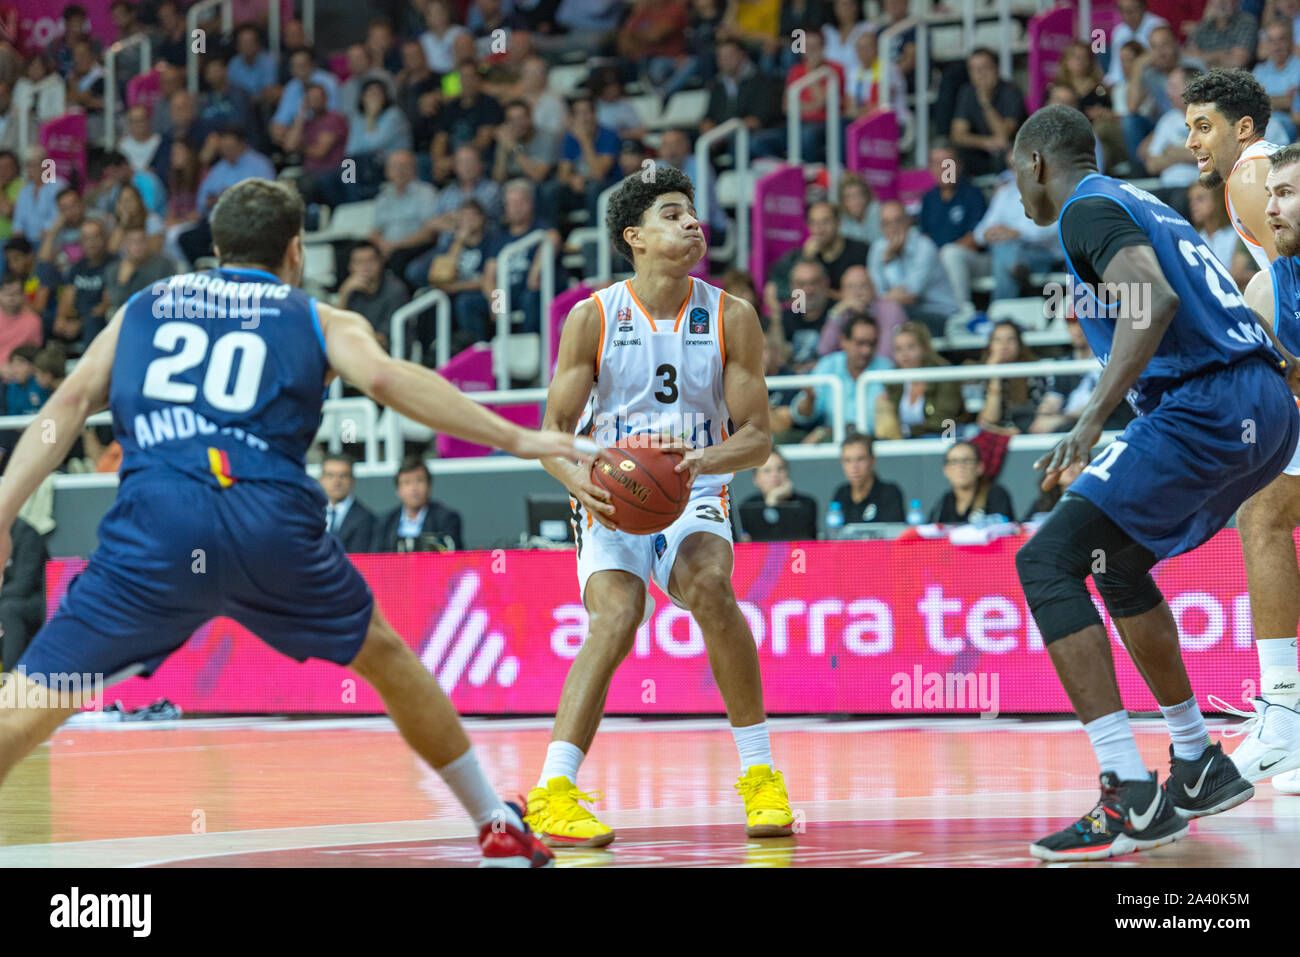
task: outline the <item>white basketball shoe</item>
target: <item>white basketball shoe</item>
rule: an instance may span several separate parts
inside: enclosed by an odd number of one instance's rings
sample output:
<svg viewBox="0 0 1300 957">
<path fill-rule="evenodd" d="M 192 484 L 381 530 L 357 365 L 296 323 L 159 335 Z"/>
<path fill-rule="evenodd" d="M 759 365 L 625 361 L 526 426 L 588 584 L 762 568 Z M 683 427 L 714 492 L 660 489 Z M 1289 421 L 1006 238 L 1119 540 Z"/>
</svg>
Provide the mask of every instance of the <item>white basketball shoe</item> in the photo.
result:
<svg viewBox="0 0 1300 957">
<path fill-rule="evenodd" d="M 1211 705 L 1222 711 L 1249 719 L 1244 725 L 1223 731 L 1221 738 L 1245 737 L 1229 757 L 1243 778 L 1252 783 L 1272 777 L 1274 787 L 1278 789 L 1279 777 L 1300 767 L 1300 712 L 1263 696 L 1252 699 L 1253 712 L 1241 710 L 1212 695 L 1207 699 Z M 1284 793 L 1300 793 L 1300 775 L 1284 775 L 1295 778 L 1295 790 Z"/>
</svg>

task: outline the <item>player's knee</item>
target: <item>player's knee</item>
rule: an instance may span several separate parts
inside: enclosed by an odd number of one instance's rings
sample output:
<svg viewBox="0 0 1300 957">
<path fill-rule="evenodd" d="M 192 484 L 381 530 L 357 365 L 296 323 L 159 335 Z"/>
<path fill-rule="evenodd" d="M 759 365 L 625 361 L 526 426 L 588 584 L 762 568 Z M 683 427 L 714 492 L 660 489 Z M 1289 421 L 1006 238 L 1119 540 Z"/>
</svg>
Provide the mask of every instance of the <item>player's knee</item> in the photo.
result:
<svg viewBox="0 0 1300 957">
<path fill-rule="evenodd" d="M 1114 569 L 1104 573 L 1098 573 L 1094 577 L 1098 592 L 1112 618 L 1128 618 L 1143 614 L 1159 606 L 1164 599 L 1149 572 L 1130 571 L 1123 569 Z"/>
<path fill-rule="evenodd" d="M 1240 536 L 1248 547 L 1253 543 L 1282 538 L 1289 543 L 1295 528 L 1300 522 L 1300 478 L 1284 475 L 1241 505 L 1237 514 L 1237 524 Z"/>
<path fill-rule="evenodd" d="M 369 680 L 374 676 L 385 673 L 402 656 L 409 653 L 409 649 L 400 636 L 386 621 L 377 616 L 372 619 L 361 648 L 349 667 Z"/>
<path fill-rule="evenodd" d="M 589 620 L 588 634 L 584 649 L 589 645 L 592 651 L 613 659 L 615 663 L 621 662 L 631 651 L 634 645 L 636 633 L 644 613 L 643 605 L 630 605 L 606 608 L 591 612 Z"/>
<path fill-rule="evenodd" d="M 681 587 L 681 595 L 682 603 L 695 614 L 704 614 L 722 612 L 727 610 L 736 603 L 730 575 L 721 569 L 715 568 L 706 568 L 687 576 Z"/>
<path fill-rule="evenodd" d="M 1020 548 L 1015 557 L 1017 572 L 1029 607 L 1045 643 L 1050 643 L 1101 621 L 1087 591 L 1086 578 L 1090 571 L 1086 549 L 1073 537 L 1071 524 L 1060 517 L 1044 524 L 1030 541 Z"/>
</svg>

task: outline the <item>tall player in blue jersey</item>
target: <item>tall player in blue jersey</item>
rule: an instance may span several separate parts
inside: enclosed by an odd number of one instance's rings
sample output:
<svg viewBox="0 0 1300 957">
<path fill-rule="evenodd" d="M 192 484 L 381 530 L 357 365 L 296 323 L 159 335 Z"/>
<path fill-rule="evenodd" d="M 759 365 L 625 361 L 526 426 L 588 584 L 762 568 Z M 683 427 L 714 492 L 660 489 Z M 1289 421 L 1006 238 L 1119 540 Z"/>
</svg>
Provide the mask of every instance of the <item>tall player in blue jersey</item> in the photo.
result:
<svg viewBox="0 0 1300 957">
<path fill-rule="evenodd" d="M 1054 666 L 1093 746 L 1100 766 L 1101 796 L 1094 808 L 1076 822 L 1032 844 L 1031 853 L 1045 860 L 1092 860 L 1159 846 L 1187 834 L 1186 819 L 1220 812 L 1250 799 L 1254 788 L 1209 737 L 1181 657 L 1176 622 L 1149 572 L 1159 560 L 1194 549 L 1224 527 L 1240 504 L 1283 471 L 1300 439 L 1293 358 L 1248 307 L 1225 270 L 1189 223 L 1152 195 L 1096 171 L 1094 135 L 1086 116 L 1071 107 L 1051 106 L 1034 113 L 1018 132 L 1012 159 L 1025 212 L 1040 226 L 1056 222 L 1076 291 L 1075 308 L 1087 338 L 1105 369 L 1075 428 L 1034 466 L 1044 469 L 1043 489 L 1077 476 L 1040 530 L 1017 554 L 1018 576 Z M 1162 788 L 1142 760 L 1120 697 L 1107 633 L 1085 587 L 1089 574 L 1169 726 L 1171 771 Z M 1126 394 L 1139 415 L 1114 442 L 1088 463 L 1107 417 Z"/>
<path fill-rule="evenodd" d="M 108 406 L 123 453 L 119 493 L 99 528 L 99 545 L 58 609 L 5 680 L 17 683 L 10 701 L 31 701 L 52 674 L 102 674 L 106 683 L 151 673 L 205 621 L 229 615 L 278 651 L 300 661 L 312 657 L 347 665 L 375 688 L 408 744 L 440 774 L 478 826 L 484 865 L 529 867 L 553 864 L 553 854 L 524 826 L 518 807 L 502 803 L 487 780 L 450 702 L 416 656 L 384 619 L 368 587 L 324 525 L 324 496 L 305 470 L 305 454 L 320 426 L 324 385 L 337 374 L 379 402 L 432 428 L 527 458 L 556 455 L 578 459 L 572 436 L 520 429 L 462 395 L 440 375 L 384 354 L 364 317 L 319 303 L 301 290 L 303 205 L 297 194 L 282 185 L 254 178 L 227 189 L 210 215 L 220 268 L 157 283 L 126 301 L 21 437 L 0 486 L 0 568 L 10 552 L 9 529 L 22 502 L 66 456 L 89 414 Z M 58 707 L 0 707 L 0 778 L 74 712 L 66 695 L 56 695 Z"/>
</svg>

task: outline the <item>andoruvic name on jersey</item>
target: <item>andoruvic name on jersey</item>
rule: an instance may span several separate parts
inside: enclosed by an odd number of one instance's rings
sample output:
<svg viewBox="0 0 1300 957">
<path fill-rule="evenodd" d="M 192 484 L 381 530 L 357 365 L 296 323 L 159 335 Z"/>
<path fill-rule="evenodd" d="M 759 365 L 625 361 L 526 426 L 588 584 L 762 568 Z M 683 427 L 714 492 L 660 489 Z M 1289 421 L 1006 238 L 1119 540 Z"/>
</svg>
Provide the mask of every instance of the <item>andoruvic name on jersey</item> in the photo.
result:
<svg viewBox="0 0 1300 957">
<path fill-rule="evenodd" d="M 1150 241 L 1163 274 L 1181 302 L 1159 346 L 1130 393 L 1130 401 L 1138 413 L 1148 414 L 1158 405 L 1163 394 L 1187 379 L 1230 365 L 1255 353 L 1282 369 L 1282 358 L 1274 349 L 1229 274 L 1193 227 L 1170 207 L 1151 194 L 1128 183 L 1097 173 L 1084 177 L 1062 209 L 1057 231 L 1071 203 L 1090 197 L 1104 197 L 1119 204 Z M 1080 275 L 1061 239 L 1071 280 L 1091 300 L 1089 308 L 1077 308 L 1078 317 L 1089 344 L 1103 365 L 1108 361 L 1117 320 L 1142 321 L 1142 315 L 1125 316 L 1131 305 L 1144 299 L 1140 292 L 1120 290 L 1120 296 L 1100 299 Z"/>
<path fill-rule="evenodd" d="M 171 469 L 225 487 L 247 480 L 290 482 L 319 494 L 319 486 L 305 474 L 305 455 L 320 425 L 327 361 L 314 298 L 263 270 L 222 268 L 176 276 L 138 292 L 127 302 L 112 372 L 110 399 L 115 435 L 123 448 L 122 478 L 144 469 Z"/>
<path fill-rule="evenodd" d="M 592 294 L 601 315 L 601 343 L 596 362 L 596 378 L 593 394 L 579 431 L 590 431 L 599 443 L 607 446 L 632 433 L 668 433 L 685 439 L 693 448 L 719 444 L 735 430 L 726 406 L 723 382 L 725 343 L 722 289 L 692 278 L 689 293 L 674 319 L 654 322 L 625 280 Z M 699 475 L 693 492 L 715 491 L 728 484 L 733 475 Z"/>
</svg>

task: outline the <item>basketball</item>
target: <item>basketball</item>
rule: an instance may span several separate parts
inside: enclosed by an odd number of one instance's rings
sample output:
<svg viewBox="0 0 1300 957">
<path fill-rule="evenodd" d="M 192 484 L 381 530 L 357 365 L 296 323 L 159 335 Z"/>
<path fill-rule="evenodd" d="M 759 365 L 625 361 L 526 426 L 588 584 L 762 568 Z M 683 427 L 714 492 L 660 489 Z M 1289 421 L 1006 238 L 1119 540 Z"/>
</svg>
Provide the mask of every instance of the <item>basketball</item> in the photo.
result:
<svg viewBox="0 0 1300 957">
<path fill-rule="evenodd" d="M 612 461 L 600 459 L 592 466 L 592 482 L 609 491 L 615 511 L 610 520 L 620 531 L 640 535 L 656 533 L 666 528 L 682 514 L 688 502 L 690 491 L 686 483 L 687 474 L 673 471 L 682 458 L 682 452 L 643 446 L 625 439 L 609 450 Z"/>
</svg>

